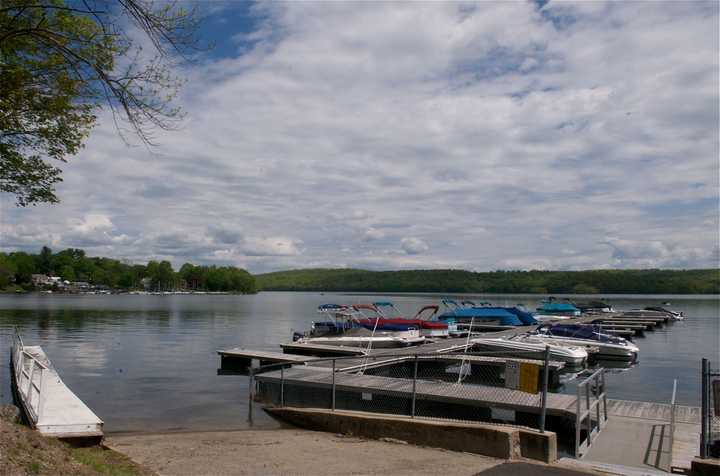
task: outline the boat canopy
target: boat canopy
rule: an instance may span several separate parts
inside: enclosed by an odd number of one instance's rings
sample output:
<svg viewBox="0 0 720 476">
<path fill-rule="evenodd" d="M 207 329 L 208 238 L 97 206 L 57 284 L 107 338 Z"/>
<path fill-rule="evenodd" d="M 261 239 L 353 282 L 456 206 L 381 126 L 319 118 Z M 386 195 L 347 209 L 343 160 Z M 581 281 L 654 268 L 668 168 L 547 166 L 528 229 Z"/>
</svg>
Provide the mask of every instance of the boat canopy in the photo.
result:
<svg viewBox="0 0 720 476">
<path fill-rule="evenodd" d="M 322 311 L 331 310 L 338 310 L 347 309 L 347 306 L 343 305 L 336 304 L 330 303 L 326 303 L 328 304 L 323 304 L 319 306 L 318 305 L 318 310 Z"/>
<path fill-rule="evenodd" d="M 432 312 L 429 317 L 430 318 L 436 313 L 439 311 L 439 306 L 435 305 L 430 305 L 422 308 L 417 312 L 413 318 L 414 319 L 420 319 L 423 312 L 428 310 L 432 310 Z"/>
</svg>

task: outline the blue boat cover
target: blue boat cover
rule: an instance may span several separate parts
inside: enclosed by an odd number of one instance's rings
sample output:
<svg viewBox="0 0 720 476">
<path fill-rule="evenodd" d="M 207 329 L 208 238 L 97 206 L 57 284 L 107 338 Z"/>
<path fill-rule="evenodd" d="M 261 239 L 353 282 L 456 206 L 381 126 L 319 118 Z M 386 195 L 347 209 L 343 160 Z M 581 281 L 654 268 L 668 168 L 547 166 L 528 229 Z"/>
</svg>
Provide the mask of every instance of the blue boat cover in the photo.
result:
<svg viewBox="0 0 720 476">
<path fill-rule="evenodd" d="M 523 310 L 516 307 L 505 307 L 504 309 L 518 317 L 524 325 L 534 325 L 538 324 L 538 322 L 531 313 Z"/>
<path fill-rule="evenodd" d="M 337 304 L 327 303 L 329 304 L 323 304 L 319 306 L 318 307 L 319 310 L 325 310 L 342 309 L 345 307 Z"/>
<path fill-rule="evenodd" d="M 537 309 L 546 312 L 570 312 L 572 313 L 579 312 L 579 309 L 570 303 L 564 302 L 543 301 L 543 306 Z"/>
<path fill-rule="evenodd" d="M 393 303 L 388 301 L 380 301 L 378 302 L 377 302 L 372 303 L 376 306 L 393 306 Z"/>
<path fill-rule="evenodd" d="M 519 326 L 524 325 L 522 320 L 514 314 L 503 308 L 497 307 L 483 307 L 469 308 L 460 308 L 444 313 L 437 318 L 442 321 L 460 318 L 467 320 L 475 319 L 480 320 L 499 320 L 500 325 Z"/>
</svg>

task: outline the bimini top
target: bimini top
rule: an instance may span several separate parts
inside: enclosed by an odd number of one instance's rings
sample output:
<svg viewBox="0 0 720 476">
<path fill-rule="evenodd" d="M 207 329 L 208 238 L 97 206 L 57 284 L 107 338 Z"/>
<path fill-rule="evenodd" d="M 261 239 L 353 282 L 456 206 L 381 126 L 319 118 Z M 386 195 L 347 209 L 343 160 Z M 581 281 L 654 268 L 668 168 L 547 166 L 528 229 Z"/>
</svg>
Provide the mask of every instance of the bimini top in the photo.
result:
<svg viewBox="0 0 720 476">
<path fill-rule="evenodd" d="M 347 306 L 343 305 L 336 304 L 330 303 L 326 303 L 328 304 L 323 304 L 317 307 L 319 311 L 334 310 L 338 310 L 347 309 Z"/>
</svg>

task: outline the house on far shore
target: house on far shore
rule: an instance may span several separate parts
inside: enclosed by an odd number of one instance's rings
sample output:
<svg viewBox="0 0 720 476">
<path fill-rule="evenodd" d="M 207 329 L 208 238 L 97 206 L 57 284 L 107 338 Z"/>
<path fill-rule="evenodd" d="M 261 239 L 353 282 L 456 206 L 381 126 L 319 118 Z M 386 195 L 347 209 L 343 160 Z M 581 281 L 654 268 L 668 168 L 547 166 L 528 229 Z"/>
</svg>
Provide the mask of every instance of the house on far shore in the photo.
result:
<svg viewBox="0 0 720 476">
<path fill-rule="evenodd" d="M 65 283 L 61 277 L 55 276 L 50 276 L 42 274 L 31 274 L 31 280 L 32 284 L 37 287 L 42 287 L 53 286 L 64 287 Z"/>
<path fill-rule="evenodd" d="M 47 275 L 41 274 L 32 274 L 31 277 L 31 281 L 34 286 L 42 286 L 51 285 L 52 283 Z"/>
</svg>

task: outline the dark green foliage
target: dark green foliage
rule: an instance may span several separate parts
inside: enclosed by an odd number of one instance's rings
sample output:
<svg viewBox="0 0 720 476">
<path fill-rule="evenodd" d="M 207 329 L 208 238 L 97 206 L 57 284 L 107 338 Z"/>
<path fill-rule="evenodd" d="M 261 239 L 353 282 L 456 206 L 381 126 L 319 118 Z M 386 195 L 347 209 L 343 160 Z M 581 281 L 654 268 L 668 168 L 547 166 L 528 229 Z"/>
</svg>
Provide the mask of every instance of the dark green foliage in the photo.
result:
<svg viewBox="0 0 720 476">
<path fill-rule="evenodd" d="M 460 270 L 371 271 L 355 269 L 305 269 L 256 275 L 259 290 L 322 291 L 391 292 L 489 293 L 589 294 L 594 293 L 619 294 L 720 294 L 720 269 L 675 270 L 661 270 L 657 269 L 637 270 L 546 271 L 501 271 L 478 273 Z"/>
<path fill-rule="evenodd" d="M 190 53 L 194 48 L 198 17 L 175 2 L 155 2 L 143 0 L 3 0 L 0 4 L 0 141 L 0 190 L 14 195 L 21 206 L 45 202 L 54 203 L 58 201 L 54 188 L 61 180 L 62 170 L 55 165 L 78 153 L 96 120 L 96 115 L 102 107 L 110 111 L 121 135 L 129 129 L 146 143 L 151 144 L 153 129 L 173 129 L 182 115 L 172 102 L 182 82 L 171 74 L 176 58 Z M 143 51 L 143 45 L 155 51 L 155 56 Z"/>
<path fill-rule="evenodd" d="M 44 247 L 38 255 L 32 255 L 24 252 L 0 253 L 0 289 L 8 288 L 13 284 L 27 288 L 31 287 L 32 274 L 49 274 L 61 276 L 64 280 L 88 282 L 93 285 L 101 285 L 116 289 L 144 289 L 144 277 L 149 289 L 155 291 L 167 291 L 181 289 L 249 293 L 256 292 L 255 278 L 246 271 L 235 267 L 197 266 L 186 263 L 177 274 L 169 261 L 151 261 L 146 265 L 139 265 L 108 258 L 96 257 L 87 257 L 83 250 L 70 248 L 53 254 L 49 248 Z"/>
<path fill-rule="evenodd" d="M 214 292 L 218 291 L 245 290 L 244 292 L 255 292 L 255 281 L 254 277 L 244 270 L 233 267 L 201 266 L 195 266 L 189 263 L 185 263 L 181 268 L 178 274 L 188 289 L 200 289 Z"/>
</svg>

